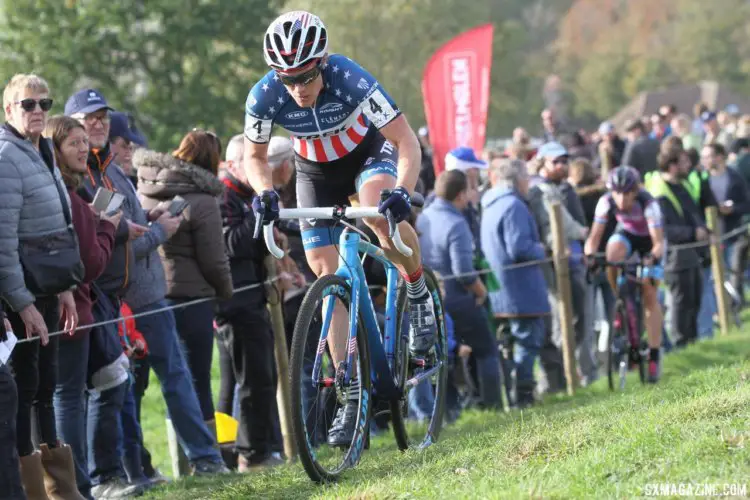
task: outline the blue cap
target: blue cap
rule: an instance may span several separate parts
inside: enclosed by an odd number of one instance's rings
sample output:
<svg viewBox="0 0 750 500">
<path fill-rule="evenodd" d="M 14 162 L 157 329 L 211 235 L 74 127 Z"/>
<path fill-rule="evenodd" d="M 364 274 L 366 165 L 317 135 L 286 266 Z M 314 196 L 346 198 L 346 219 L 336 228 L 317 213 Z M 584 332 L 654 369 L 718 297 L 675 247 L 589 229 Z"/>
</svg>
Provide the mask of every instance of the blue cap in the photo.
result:
<svg viewBox="0 0 750 500">
<path fill-rule="evenodd" d="M 119 112 L 113 112 L 110 117 L 110 124 L 109 139 L 111 140 L 117 137 L 121 137 L 130 142 L 136 142 L 137 144 L 138 137 L 130 128 L 129 118 L 125 113 Z"/>
<path fill-rule="evenodd" d="M 701 115 L 701 122 L 706 123 L 716 119 L 717 116 L 715 112 L 711 111 L 704 111 Z"/>
<path fill-rule="evenodd" d="M 740 112 L 739 107 L 735 104 L 730 104 L 726 106 L 725 111 L 731 115 L 736 115 L 740 114 Z"/>
<path fill-rule="evenodd" d="M 546 159 L 548 158 L 552 159 L 557 158 L 564 156 L 568 156 L 568 153 L 565 147 L 561 144 L 557 142 L 552 141 L 544 144 L 540 147 L 537 153 L 538 157 Z"/>
<path fill-rule="evenodd" d="M 64 114 L 70 116 L 81 113 L 88 114 L 104 109 L 113 110 L 108 104 L 106 100 L 101 93 L 94 89 L 85 89 L 77 92 L 68 99 L 65 105 Z"/>
<path fill-rule="evenodd" d="M 599 134 L 605 135 L 611 133 L 615 131 L 615 127 L 614 126 L 611 122 L 606 121 L 601 123 L 598 130 Z"/>
<path fill-rule="evenodd" d="M 473 149 L 466 147 L 459 147 L 450 151 L 445 158 L 445 170 L 467 170 L 473 168 L 483 169 L 487 168 L 487 163 L 477 158 Z"/>
</svg>

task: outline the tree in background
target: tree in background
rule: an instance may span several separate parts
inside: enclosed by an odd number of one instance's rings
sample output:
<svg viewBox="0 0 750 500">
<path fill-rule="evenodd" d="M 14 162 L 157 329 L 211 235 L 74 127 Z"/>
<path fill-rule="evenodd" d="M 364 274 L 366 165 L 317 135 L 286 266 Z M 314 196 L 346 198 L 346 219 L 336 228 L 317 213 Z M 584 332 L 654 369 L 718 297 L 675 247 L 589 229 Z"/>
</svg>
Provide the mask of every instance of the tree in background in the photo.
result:
<svg viewBox="0 0 750 500">
<path fill-rule="evenodd" d="M 152 147 L 164 151 L 174 150 L 185 131 L 195 127 L 209 128 L 225 138 L 243 129 L 244 104 L 249 88 L 266 70 L 262 55 L 262 36 L 269 22 L 276 14 L 277 4 L 268 0 L 140 0 L 121 2 L 98 0 L 1 0 L 0 39 L 3 49 L 0 55 L 0 73 L 6 82 L 14 73 L 35 71 L 48 80 L 56 102 L 54 112 L 61 112 L 65 101 L 71 93 L 86 86 L 93 86 L 101 90 L 115 108 L 134 112 Z"/>
<path fill-rule="evenodd" d="M 749 85 L 750 49 L 745 41 L 750 35 L 750 3 L 746 0 L 720 0 L 713 2 L 697 0 L 662 1 L 644 0 L 576 0 L 560 23 L 559 35 L 553 46 L 557 67 L 573 97 L 574 116 L 592 126 L 594 121 L 612 115 L 639 92 L 708 79 L 727 84 L 746 94 Z"/>
<path fill-rule="evenodd" d="M 542 107 L 541 89 L 546 68 L 545 41 L 554 39 L 555 31 L 551 31 L 571 0 L 476 0 L 469 2 L 450 0 L 379 0 L 375 2 L 363 0 L 290 0 L 283 10 L 306 9 L 320 16 L 330 32 L 332 50 L 352 58 L 365 67 L 387 88 L 415 128 L 424 122 L 423 100 L 421 94 L 421 80 L 426 63 L 437 48 L 455 36 L 471 28 L 489 21 L 495 24 L 488 136 L 508 135 L 516 125 L 538 125 L 538 117 Z"/>
</svg>

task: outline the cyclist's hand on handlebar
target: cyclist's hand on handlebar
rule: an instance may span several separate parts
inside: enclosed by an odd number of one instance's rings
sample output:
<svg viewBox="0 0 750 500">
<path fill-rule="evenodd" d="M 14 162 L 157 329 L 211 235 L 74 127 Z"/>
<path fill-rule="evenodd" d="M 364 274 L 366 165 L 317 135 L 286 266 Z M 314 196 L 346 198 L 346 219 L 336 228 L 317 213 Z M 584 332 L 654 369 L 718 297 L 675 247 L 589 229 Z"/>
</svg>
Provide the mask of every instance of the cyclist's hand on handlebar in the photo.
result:
<svg viewBox="0 0 750 500">
<path fill-rule="evenodd" d="M 279 216 L 279 194 L 274 190 L 264 190 L 258 196 L 254 197 L 252 204 L 252 208 L 256 218 L 260 218 L 264 225 L 275 221 Z"/>
<path fill-rule="evenodd" d="M 656 259 L 654 257 L 651 253 L 648 253 L 643 256 L 642 261 L 643 265 L 646 266 L 652 266 L 656 263 Z"/>
<path fill-rule="evenodd" d="M 384 189 L 381 193 L 381 200 L 378 207 L 379 213 L 384 214 L 389 210 L 394 220 L 397 223 L 407 219 L 411 213 L 411 198 L 407 190 L 402 187 L 397 187 L 390 191 Z"/>
</svg>

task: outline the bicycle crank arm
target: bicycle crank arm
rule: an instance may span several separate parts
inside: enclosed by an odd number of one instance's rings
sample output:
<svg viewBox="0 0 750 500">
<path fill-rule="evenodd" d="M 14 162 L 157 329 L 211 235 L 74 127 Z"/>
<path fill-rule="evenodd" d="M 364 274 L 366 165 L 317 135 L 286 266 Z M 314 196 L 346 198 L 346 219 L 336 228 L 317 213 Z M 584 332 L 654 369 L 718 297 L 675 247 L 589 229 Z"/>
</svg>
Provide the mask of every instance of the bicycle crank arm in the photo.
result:
<svg viewBox="0 0 750 500">
<path fill-rule="evenodd" d="M 416 386 L 423 380 L 431 376 L 437 372 L 442 366 L 442 362 L 438 362 L 435 366 L 423 372 L 418 374 L 412 378 L 406 381 L 405 386 L 405 390 Z"/>
</svg>

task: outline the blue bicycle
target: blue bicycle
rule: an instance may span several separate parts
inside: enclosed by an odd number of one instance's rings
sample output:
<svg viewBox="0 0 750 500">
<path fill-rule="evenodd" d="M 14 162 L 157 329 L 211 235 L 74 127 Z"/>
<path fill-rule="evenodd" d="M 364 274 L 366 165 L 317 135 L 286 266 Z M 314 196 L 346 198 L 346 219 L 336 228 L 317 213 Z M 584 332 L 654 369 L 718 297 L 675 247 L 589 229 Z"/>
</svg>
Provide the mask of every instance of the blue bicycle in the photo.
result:
<svg viewBox="0 0 750 500">
<path fill-rule="evenodd" d="M 396 268 L 381 249 L 370 242 L 366 234 L 351 223 L 354 219 L 383 217 L 375 207 L 336 207 L 280 210 L 280 219 L 314 218 L 335 220 L 337 229 L 343 228 L 339 241 L 339 267 L 335 274 L 320 277 L 308 291 L 299 310 L 294 332 L 290 361 L 291 397 L 294 436 L 305 471 L 313 481 L 320 483 L 335 481 L 347 469 L 356 466 L 364 449 L 369 447 L 369 429 L 374 406 L 373 395 L 380 402 L 386 402 L 398 448 L 404 450 L 410 447 L 425 448 L 437 440 L 442 427 L 447 379 L 447 336 L 438 282 L 433 273 L 425 269 L 426 284 L 432 297 L 438 329 L 432 354 L 426 359 L 412 359 L 409 354 L 406 288 Z M 382 263 L 386 271 L 387 283 L 383 330 L 381 330 L 365 277 L 363 262 L 368 256 Z M 354 435 L 348 446 L 328 446 L 326 433 L 338 408 L 357 400 L 357 412 Z M 432 393 L 431 410 L 422 421 L 408 420 L 408 392 L 420 383 L 429 383 Z M 336 324 L 334 310 L 348 314 L 348 326 L 345 359 L 334 362 L 330 345 L 332 324 Z M 413 251 L 403 243 L 391 214 L 386 212 L 394 247 L 408 257 Z M 273 224 L 264 226 L 264 237 L 270 252 L 279 259 L 285 254 L 274 243 Z M 416 196 L 411 201 L 416 207 L 422 202 Z"/>
</svg>

